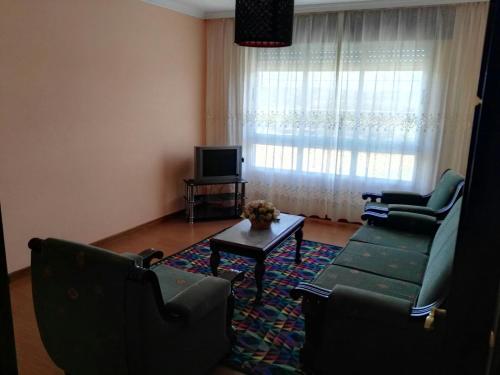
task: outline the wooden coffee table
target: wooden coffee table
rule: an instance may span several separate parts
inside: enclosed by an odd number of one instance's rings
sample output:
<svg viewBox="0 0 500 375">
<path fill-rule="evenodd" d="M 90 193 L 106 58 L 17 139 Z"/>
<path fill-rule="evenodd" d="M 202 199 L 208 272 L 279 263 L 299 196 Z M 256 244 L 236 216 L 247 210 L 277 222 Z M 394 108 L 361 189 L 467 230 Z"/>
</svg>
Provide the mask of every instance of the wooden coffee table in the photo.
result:
<svg viewBox="0 0 500 375">
<path fill-rule="evenodd" d="M 262 298 L 262 281 L 265 271 L 264 261 L 269 254 L 289 237 L 294 233 L 297 242 L 295 254 L 295 263 L 299 264 L 301 261 L 300 251 L 303 238 L 303 232 L 304 218 L 300 216 L 281 214 L 278 222 L 272 222 L 270 229 L 262 230 L 253 230 L 249 220 L 244 220 L 211 238 L 210 243 L 211 254 L 210 263 L 211 269 L 214 276 L 218 276 L 218 268 L 220 261 L 220 252 L 225 252 L 251 258 L 256 260 L 255 271 L 255 276 L 257 288 L 256 302 L 260 302 Z"/>
</svg>

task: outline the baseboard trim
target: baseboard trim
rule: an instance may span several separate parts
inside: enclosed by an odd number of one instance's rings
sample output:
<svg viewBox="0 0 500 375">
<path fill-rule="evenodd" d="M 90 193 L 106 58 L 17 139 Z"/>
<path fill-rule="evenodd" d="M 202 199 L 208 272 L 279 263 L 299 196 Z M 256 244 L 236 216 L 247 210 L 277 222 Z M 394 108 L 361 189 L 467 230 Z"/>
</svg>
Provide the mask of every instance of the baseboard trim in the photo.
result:
<svg viewBox="0 0 500 375">
<path fill-rule="evenodd" d="M 11 283 L 14 281 L 27 277 L 29 277 L 31 273 L 31 267 L 29 266 L 27 267 L 26 267 L 8 274 L 9 283 Z"/>
<path fill-rule="evenodd" d="M 161 217 L 137 226 L 115 234 L 91 243 L 91 245 L 99 247 L 104 243 L 110 241 L 115 240 L 125 235 L 129 235 L 135 232 L 156 224 L 163 222 L 170 219 L 179 217 L 184 214 L 185 210 L 184 209 L 177 211 L 170 214 L 165 215 Z"/>
<path fill-rule="evenodd" d="M 91 243 L 91 245 L 95 246 L 99 246 L 106 241 L 108 241 L 120 238 L 121 236 L 128 235 L 137 231 L 148 227 L 155 224 L 174 218 L 182 216 L 184 214 L 184 210 L 180 210 L 166 215 L 148 222 L 118 233 Z M 31 267 L 29 266 L 13 272 L 8 274 L 9 283 L 11 283 L 22 278 L 29 277 L 31 273 Z"/>
<path fill-rule="evenodd" d="M 363 225 L 363 223 L 362 222 L 352 221 L 346 220 L 348 219 L 341 218 L 335 221 L 329 217 L 328 216 L 322 217 L 315 215 L 307 216 L 303 214 L 298 215 L 301 216 L 302 216 L 307 218 L 321 221 L 325 221 L 334 223 L 335 222 L 343 224 Z"/>
</svg>

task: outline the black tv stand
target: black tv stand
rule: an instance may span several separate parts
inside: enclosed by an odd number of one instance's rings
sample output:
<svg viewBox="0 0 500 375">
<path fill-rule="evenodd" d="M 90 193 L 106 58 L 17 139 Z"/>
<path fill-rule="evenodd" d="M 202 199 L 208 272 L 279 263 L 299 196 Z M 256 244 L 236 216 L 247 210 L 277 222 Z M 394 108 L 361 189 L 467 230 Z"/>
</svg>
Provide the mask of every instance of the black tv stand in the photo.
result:
<svg viewBox="0 0 500 375">
<path fill-rule="evenodd" d="M 196 221 L 216 219 L 237 218 L 241 215 L 242 209 L 245 204 L 245 186 L 247 181 L 239 178 L 224 181 L 216 180 L 203 180 L 185 179 L 185 194 L 184 198 L 185 202 L 186 219 L 190 224 Z M 218 185 L 234 185 L 226 189 L 224 189 L 229 191 L 215 193 L 206 191 Z"/>
</svg>

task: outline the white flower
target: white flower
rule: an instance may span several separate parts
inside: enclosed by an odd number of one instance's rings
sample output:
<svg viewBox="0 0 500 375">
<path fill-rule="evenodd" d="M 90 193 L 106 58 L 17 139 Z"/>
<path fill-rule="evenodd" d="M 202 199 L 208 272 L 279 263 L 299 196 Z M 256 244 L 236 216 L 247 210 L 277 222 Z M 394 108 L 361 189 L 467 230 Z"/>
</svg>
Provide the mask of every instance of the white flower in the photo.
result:
<svg viewBox="0 0 500 375">
<path fill-rule="evenodd" d="M 280 211 L 276 209 L 273 203 L 263 200 L 255 200 L 246 204 L 242 212 L 242 217 L 252 220 L 266 221 L 270 221 L 279 217 Z"/>
</svg>

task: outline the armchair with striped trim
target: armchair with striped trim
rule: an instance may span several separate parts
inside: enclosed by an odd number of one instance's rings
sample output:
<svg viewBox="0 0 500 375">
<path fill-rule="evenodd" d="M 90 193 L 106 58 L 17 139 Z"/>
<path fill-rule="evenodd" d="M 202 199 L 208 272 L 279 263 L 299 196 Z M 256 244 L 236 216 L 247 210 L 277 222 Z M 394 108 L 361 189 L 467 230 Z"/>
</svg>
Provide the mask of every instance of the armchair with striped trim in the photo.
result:
<svg viewBox="0 0 500 375">
<path fill-rule="evenodd" d="M 451 169 L 447 169 L 442 175 L 433 192 L 427 195 L 423 195 L 412 192 L 392 191 L 384 191 L 379 194 L 369 193 L 364 193 L 362 197 L 366 202 L 362 219 L 375 224 L 383 222 L 389 212 L 408 212 L 422 214 L 435 217 L 440 220 L 444 219 L 460 196 L 461 196 L 464 184 L 464 177 Z M 370 220 L 374 217 L 379 220 Z"/>
</svg>

